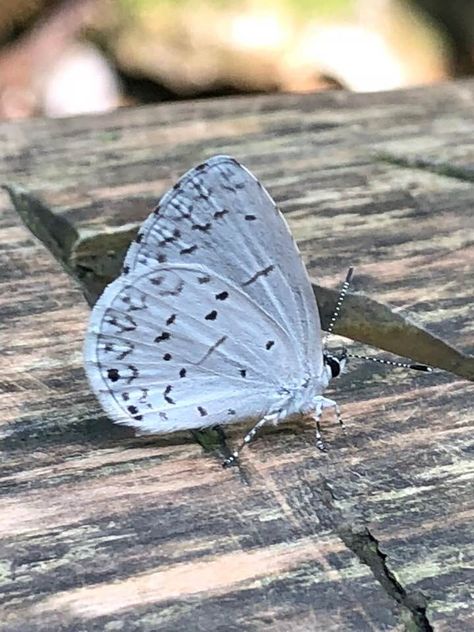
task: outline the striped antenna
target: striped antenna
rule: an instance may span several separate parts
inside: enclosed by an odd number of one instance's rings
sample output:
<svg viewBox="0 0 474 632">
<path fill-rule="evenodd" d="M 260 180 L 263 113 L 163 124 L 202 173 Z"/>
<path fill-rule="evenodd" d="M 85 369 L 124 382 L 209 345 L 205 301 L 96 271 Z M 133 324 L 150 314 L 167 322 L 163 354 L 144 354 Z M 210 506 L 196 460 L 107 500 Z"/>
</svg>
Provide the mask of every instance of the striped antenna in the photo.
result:
<svg viewBox="0 0 474 632">
<path fill-rule="evenodd" d="M 340 314 L 340 310 L 344 300 L 352 278 L 354 269 L 353 267 L 350 267 L 347 273 L 346 278 L 342 286 L 336 305 L 327 330 L 327 335 L 331 334 L 333 330 L 335 324 Z"/>
<path fill-rule="evenodd" d="M 397 367 L 406 368 L 421 371 L 427 372 L 431 372 L 434 370 L 427 365 L 414 363 L 405 363 L 376 358 L 376 357 L 361 355 L 357 354 L 345 353 L 346 357 L 355 358 L 377 362 L 381 364 L 389 365 Z"/>
</svg>

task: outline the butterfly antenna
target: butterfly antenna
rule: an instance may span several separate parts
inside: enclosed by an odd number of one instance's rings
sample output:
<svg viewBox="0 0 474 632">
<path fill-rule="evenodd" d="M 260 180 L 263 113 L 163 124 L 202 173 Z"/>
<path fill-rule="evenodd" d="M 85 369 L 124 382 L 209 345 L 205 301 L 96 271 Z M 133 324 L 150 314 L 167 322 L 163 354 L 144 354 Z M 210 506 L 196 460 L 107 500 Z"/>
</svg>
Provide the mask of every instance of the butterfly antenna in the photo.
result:
<svg viewBox="0 0 474 632">
<path fill-rule="evenodd" d="M 406 363 L 381 359 L 376 357 L 349 353 L 344 348 L 342 357 L 351 358 L 355 358 L 401 368 L 406 368 L 426 372 L 433 372 L 432 368 L 426 365 L 417 363 Z M 340 315 L 340 311 L 346 295 L 355 269 L 351 266 L 348 270 L 345 280 L 341 288 L 337 302 L 326 332 L 326 337 L 332 334 L 334 326 Z"/>
<path fill-rule="evenodd" d="M 327 329 L 327 333 L 326 337 L 332 333 L 335 324 L 340 314 L 340 310 L 348 290 L 353 274 L 354 268 L 350 267 L 347 273 L 346 278 L 341 288 L 337 302 L 333 313 Z"/>
<path fill-rule="evenodd" d="M 345 356 L 351 358 L 356 358 L 380 363 L 381 364 L 410 369 L 427 372 L 431 372 L 434 370 L 427 365 L 415 363 L 407 363 L 392 361 L 381 359 L 375 357 L 349 353 L 346 352 Z"/>
</svg>

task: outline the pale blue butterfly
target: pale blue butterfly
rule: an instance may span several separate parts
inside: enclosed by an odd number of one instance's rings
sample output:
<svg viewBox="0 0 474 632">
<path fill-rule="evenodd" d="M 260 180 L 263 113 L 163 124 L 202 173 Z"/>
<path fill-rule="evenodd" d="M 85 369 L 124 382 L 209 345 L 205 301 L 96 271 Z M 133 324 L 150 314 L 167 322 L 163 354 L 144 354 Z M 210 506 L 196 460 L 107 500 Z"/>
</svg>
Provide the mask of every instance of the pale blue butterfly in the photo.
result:
<svg viewBox="0 0 474 632">
<path fill-rule="evenodd" d="M 261 426 L 298 414 L 312 417 L 317 423 L 317 445 L 324 450 L 318 422 L 324 408 L 332 407 L 340 421 L 338 404 L 322 395 L 331 378 L 340 374 L 346 360 L 345 354 L 338 358 L 323 352 L 320 321 L 315 297 L 297 246 L 280 211 L 257 179 L 231 156 L 215 156 L 186 173 L 163 198 L 141 227 L 125 258 L 122 275 L 109 285 L 93 308 L 85 343 L 85 368 L 93 391 L 112 420 L 137 428 L 143 433 L 162 433 L 251 420 L 258 421 L 244 439 L 242 446 L 249 442 Z M 237 450 L 228 462 L 236 459 Z"/>
</svg>

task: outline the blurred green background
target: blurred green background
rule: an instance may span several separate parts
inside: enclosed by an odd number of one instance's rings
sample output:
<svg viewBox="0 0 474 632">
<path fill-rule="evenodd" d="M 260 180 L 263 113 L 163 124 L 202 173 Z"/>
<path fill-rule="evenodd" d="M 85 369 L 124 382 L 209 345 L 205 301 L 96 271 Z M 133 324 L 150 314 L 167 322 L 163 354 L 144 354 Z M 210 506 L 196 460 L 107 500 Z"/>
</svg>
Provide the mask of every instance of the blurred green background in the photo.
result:
<svg viewBox="0 0 474 632">
<path fill-rule="evenodd" d="M 13 119 L 34 116 L 63 116 L 108 110 L 130 105 L 234 94 L 345 89 L 356 91 L 377 91 L 431 83 L 472 74 L 474 69 L 474 0 L 468 0 L 242 0 L 0 0 L 0 119 Z"/>
</svg>

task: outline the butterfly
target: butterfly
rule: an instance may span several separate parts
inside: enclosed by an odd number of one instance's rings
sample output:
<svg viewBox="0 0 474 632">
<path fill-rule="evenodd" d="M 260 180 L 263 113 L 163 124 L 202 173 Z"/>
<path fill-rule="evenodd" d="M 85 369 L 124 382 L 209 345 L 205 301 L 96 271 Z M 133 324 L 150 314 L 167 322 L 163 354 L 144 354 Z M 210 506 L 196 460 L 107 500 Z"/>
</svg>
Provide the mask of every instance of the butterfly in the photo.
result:
<svg viewBox="0 0 474 632">
<path fill-rule="evenodd" d="M 117 423 L 133 426 L 143 433 L 161 433 L 235 423 L 252 419 L 255 424 L 225 464 L 235 463 L 241 448 L 251 441 L 262 425 L 277 423 L 295 414 L 313 418 L 316 424 L 316 446 L 325 450 L 319 424 L 323 410 L 331 407 L 342 425 L 337 402 L 322 396 L 330 381 L 342 372 L 348 355 L 336 356 L 324 351 L 317 303 L 302 259 L 285 219 L 266 190 L 252 174 L 231 156 L 216 156 L 188 171 L 165 195 L 141 227 L 125 258 L 121 275 L 108 286 L 92 310 L 84 348 L 85 368 L 90 385 L 108 416 Z"/>
</svg>

